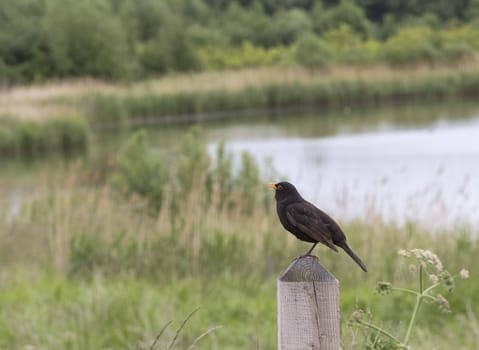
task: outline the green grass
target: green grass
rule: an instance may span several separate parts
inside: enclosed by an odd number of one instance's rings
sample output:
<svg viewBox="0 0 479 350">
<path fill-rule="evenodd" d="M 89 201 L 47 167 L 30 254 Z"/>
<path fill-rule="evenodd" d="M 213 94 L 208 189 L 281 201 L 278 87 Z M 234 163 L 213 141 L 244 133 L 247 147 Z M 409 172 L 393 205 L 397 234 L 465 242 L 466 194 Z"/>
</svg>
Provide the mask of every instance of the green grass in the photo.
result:
<svg viewBox="0 0 479 350">
<path fill-rule="evenodd" d="M 191 311 L 200 308 L 182 330 L 176 343 L 176 349 L 186 349 L 199 335 L 217 326 L 222 326 L 197 343 L 196 349 L 276 349 L 276 284 L 273 276 L 263 279 L 238 278 L 225 273 L 214 278 L 189 277 L 167 283 L 133 277 L 127 273 L 114 277 L 96 275 L 89 279 L 69 279 L 53 273 L 45 273 L 34 277 L 15 271 L 17 276 L 3 281 L 0 290 L 0 346 L 4 349 L 20 349 L 29 346 L 42 349 L 133 349 L 137 347 L 149 349 L 156 336 L 169 321 L 173 321 L 160 338 L 157 349 L 164 349 L 171 341 L 181 323 Z M 453 314 L 439 317 L 436 309 L 427 305 L 419 320 L 416 334 L 411 345 L 415 348 L 425 349 L 440 346 L 446 348 L 475 349 L 479 343 L 476 324 L 472 324 L 472 316 L 458 310 L 459 305 L 453 303 Z M 341 286 L 342 343 L 345 349 L 352 349 L 354 340 L 352 330 L 348 328 L 347 321 L 356 305 L 371 307 L 373 314 L 385 328 L 399 332 L 407 326 L 402 314 L 407 314 L 410 301 L 400 298 L 387 299 L 374 294 L 371 283 L 363 282 L 354 287 Z M 455 292 L 468 297 L 461 302 L 472 302 L 463 289 Z M 345 278 L 337 274 L 342 284 Z"/>
<path fill-rule="evenodd" d="M 26 120 L 16 120 L 12 118 L 0 118 L 0 155 L 7 156 L 35 156 L 52 152 L 57 152 L 70 153 L 74 151 L 82 151 L 86 149 L 90 132 L 89 126 L 87 121 L 81 117 L 63 116 L 49 119 L 43 122 Z"/>
<path fill-rule="evenodd" d="M 0 302 L 3 306 L 0 315 L 0 346 L 5 349 L 19 349 L 31 345 L 35 347 L 53 349 L 133 349 L 138 345 L 149 348 L 161 328 L 169 321 L 174 321 L 159 340 L 159 348 L 164 348 L 172 339 L 176 330 L 187 315 L 196 308 L 201 307 L 181 332 L 177 342 L 177 348 L 184 349 L 202 333 L 215 326 L 224 326 L 198 343 L 198 349 L 221 349 L 226 347 L 231 349 L 260 348 L 273 348 L 275 341 L 275 300 L 269 296 L 274 292 L 274 283 L 253 284 L 228 277 L 213 280 L 185 279 L 174 283 L 165 284 L 128 277 L 107 278 L 96 276 L 89 280 L 75 279 L 71 280 L 47 273 L 34 279 L 24 278 L 10 282 L 0 290 Z"/>
</svg>

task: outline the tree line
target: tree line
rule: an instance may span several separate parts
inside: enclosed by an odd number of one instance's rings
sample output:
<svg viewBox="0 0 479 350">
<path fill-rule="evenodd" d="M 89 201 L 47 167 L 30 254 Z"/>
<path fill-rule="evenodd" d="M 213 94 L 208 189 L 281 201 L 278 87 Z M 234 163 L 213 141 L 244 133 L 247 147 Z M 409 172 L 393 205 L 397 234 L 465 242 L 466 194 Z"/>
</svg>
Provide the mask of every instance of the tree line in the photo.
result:
<svg viewBox="0 0 479 350">
<path fill-rule="evenodd" d="M 472 56 L 479 48 L 479 0 L 448 1 L 444 0 L 354 0 L 137 0 L 0 0 L 0 81 L 4 84 L 31 82 L 54 78 L 89 76 L 105 79 L 136 79 L 178 71 L 189 71 L 275 64 L 299 64 L 310 67 L 355 63 L 364 64 L 383 62 L 394 64 L 406 64 L 419 62 L 454 61 Z"/>
</svg>

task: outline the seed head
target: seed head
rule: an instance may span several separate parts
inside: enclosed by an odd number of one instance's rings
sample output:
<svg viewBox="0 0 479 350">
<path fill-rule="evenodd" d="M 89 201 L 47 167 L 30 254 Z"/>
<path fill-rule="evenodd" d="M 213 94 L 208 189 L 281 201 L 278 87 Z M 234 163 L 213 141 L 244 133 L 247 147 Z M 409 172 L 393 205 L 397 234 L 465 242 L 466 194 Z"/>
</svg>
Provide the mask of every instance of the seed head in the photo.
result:
<svg viewBox="0 0 479 350">
<path fill-rule="evenodd" d="M 392 286 L 390 282 L 378 282 L 376 288 L 376 292 L 381 295 L 386 295 L 390 293 L 392 289 Z"/>
<path fill-rule="evenodd" d="M 435 299 L 436 304 L 441 311 L 446 313 L 450 313 L 451 312 L 449 303 L 447 299 L 445 298 L 440 294 L 438 294 Z"/>
</svg>

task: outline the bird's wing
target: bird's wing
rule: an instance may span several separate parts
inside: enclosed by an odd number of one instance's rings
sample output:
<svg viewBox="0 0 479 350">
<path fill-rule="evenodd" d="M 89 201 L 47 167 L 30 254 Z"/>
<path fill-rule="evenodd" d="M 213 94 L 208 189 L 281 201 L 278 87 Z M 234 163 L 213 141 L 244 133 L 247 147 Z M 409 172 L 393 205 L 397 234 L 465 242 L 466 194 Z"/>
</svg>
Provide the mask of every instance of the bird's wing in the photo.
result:
<svg viewBox="0 0 479 350">
<path fill-rule="evenodd" d="M 337 252 L 337 249 L 333 242 L 333 240 L 327 224 L 325 224 L 321 217 L 321 211 L 308 202 L 302 202 L 298 203 L 294 203 L 287 206 L 286 211 L 286 216 L 289 222 L 300 230 L 305 234 Z"/>
</svg>

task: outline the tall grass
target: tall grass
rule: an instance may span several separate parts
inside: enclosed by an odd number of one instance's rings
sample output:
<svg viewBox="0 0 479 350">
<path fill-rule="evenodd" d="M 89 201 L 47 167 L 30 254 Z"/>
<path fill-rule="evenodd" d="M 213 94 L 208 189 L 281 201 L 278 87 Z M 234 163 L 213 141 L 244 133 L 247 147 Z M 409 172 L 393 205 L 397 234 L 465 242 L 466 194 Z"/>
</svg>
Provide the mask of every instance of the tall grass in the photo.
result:
<svg viewBox="0 0 479 350">
<path fill-rule="evenodd" d="M 195 111 L 202 112 L 220 111 L 233 103 L 250 108 L 263 107 L 257 101 L 264 102 L 264 97 L 256 99 L 253 92 L 251 102 L 240 102 L 245 91 L 250 90 L 265 92 L 285 86 L 285 92 L 296 86 L 313 89 L 317 85 L 325 85 L 323 94 L 329 90 L 332 97 L 339 96 L 340 88 L 362 84 L 377 85 L 377 89 L 382 94 L 384 86 L 393 86 L 390 90 L 402 91 L 401 87 L 412 94 L 432 87 L 433 96 L 437 90 L 455 92 L 461 86 L 470 87 L 473 91 L 477 85 L 477 59 L 459 65 L 433 66 L 423 65 L 401 69 L 397 69 L 382 65 L 363 67 L 353 65 L 328 69 L 309 70 L 305 68 L 277 66 L 215 72 L 201 72 L 193 74 L 170 75 L 159 79 L 152 79 L 132 84 L 107 84 L 99 81 L 85 80 L 61 82 L 14 88 L 0 92 L 0 114 L 11 115 L 16 118 L 27 118 L 41 121 L 64 110 L 65 106 L 77 111 L 89 111 L 85 115 L 90 117 L 95 121 L 96 116 L 101 116 L 115 120 L 120 116 L 130 116 L 129 110 L 134 111 L 138 109 L 138 118 L 143 108 L 148 112 L 174 113 Z M 208 101 L 209 96 L 213 99 L 217 96 L 222 98 L 231 96 L 233 100 L 224 102 L 225 106 L 219 101 Z M 178 105 L 187 101 L 189 106 L 182 109 Z M 151 117 L 160 116 L 160 113 L 150 113 Z M 194 107 L 192 100 L 202 102 Z M 391 91 L 383 93 L 389 97 Z M 143 101 L 147 107 L 140 107 Z M 165 106 L 163 112 L 160 106 Z M 95 106 L 99 107 L 97 113 Z"/>
<path fill-rule="evenodd" d="M 199 130 L 187 135 L 170 153 L 152 148 L 145 134 L 136 134 L 120 153 L 114 166 L 114 175 L 106 182 L 90 182 L 90 171 L 81 164 L 45 176 L 19 215 L 12 215 L 7 204 L 0 204 L 0 293 L 0 345 L 5 348 L 33 347 L 54 349 L 111 348 L 134 348 L 136 343 L 151 344 L 160 328 L 171 319 L 180 320 L 198 305 L 202 307 L 190 326 L 186 326 L 177 348 L 186 348 L 199 334 L 216 325 L 225 326 L 198 344 L 199 349 L 275 349 L 275 277 L 294 257 L 304 252 L 307 246 L 282 229 L 276 217 L 273 200 L 266 185 L 270 178 L 263 179 L 249 156 L 245 154 L 238 173 L 233 172 L 231 159 L 221 146 L 214 160 L 209 158 Z M 398 307 L 404 300 L 401 296 L 386 300 L 372 293 L 377 280 L 407 281 L 404 270 L 397 261 L 396 253 L 399 248 L 423 248 L 435 251 L 451 270 L 474 266 L 479 250 L 479 240 L 468 231 L 430 233 L 411 223 L 403 227 L 383 224 L 380 220 L 371 219 L 365 222 L 341 222 L 351 247 L 366 263 L 370 272 L 364 274 L 346 254 L 337 254 L 323 247 L 316 251 L 321 261 L 341 282 L 341 309 L 344 327 L 349 316 L 356 307 L 368 308 L 383 321 L 385 327 L 406 328 L 402 322 L 409 311 Z M 479 300 L 479 284 L 472 269 L 470 282 L 460 285 L 450 300 L 453 313 L 444 319 L 435 318 L 435 310 L 426 307 L 418 325 L 418 336 L 411 345 L 429 348 L 443 342 L 450 348 L 476 348 L 479 338 L 467 334 L 477 329 L 473 322 Z M 353 341 L 345 327 L 343 340 L 346 348 L 352 348 Z M 165 333 L 166 340 L 175 334 Z"/>
<path fill-rule="evenodd" d="M 439 99 L 455 96 L 473 96 L 479 89 L 479 72 L 475 70 L 431 71 L 426 74 L 409 75 L 387 74 L 382 77 L 353 76 L 336 78 L 330 78 L 317 75 L 309 79 L 295 79 L 277 82 L 273 79 L 255 82 L 237 89 L 226 89 L 222 88 L 190 90 L 164 93 L 155 93 L 152 89 L 141 94 L 121 95 L 104 94 L 86 96 L 82 101 L 85 112 L 94 125 L 107 125 L 118 123 L 142 123 L 154 121 L 170 120 L 172 116 L 187 116 L 193 120 L 207 118 L 210 113 L 257 109 L 281 109 L 287 107 L 309 106 L 322 107 L 345 106 L 364 106 L 386 101 L 398 101 L 420 99 Z"/>
<path fill-rule="evenodd" d="M 53 151 L 60 151 L 66 153 L 79 150 L 83 150 L 87 147 L 90 130 L 87 121 L 80 117 L 72 117 L 68 116 L 66 117 L 49 119 L 43 122 L 24 120 L 17 120 L 10 118 L 0 118 L 0 155 L 9 156 L 33 156 L 46 153 Z"/>
</svg>

